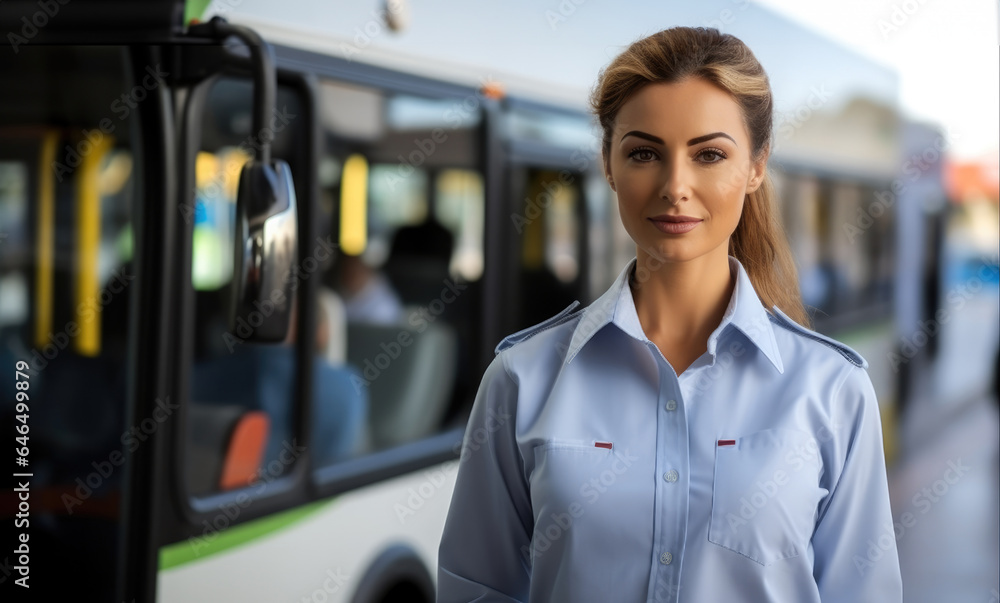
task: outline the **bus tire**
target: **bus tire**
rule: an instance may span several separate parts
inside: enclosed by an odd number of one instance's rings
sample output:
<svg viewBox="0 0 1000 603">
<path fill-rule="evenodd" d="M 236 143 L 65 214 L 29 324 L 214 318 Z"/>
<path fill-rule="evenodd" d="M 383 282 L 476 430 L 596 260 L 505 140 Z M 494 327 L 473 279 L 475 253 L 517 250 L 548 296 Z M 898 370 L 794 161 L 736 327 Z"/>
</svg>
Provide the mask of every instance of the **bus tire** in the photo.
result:
<svg viewBox="0 0 1000 603">
<path fill-rule="evenodd" d="M 407 545 L 397 544 L 389 547 L 382 552 L 369 567 L 362 578 L 353 598 L 353 603 L 432 603 L 434 599 L 434 589 L 430 574 L 417 552 Z"/>
</svg>

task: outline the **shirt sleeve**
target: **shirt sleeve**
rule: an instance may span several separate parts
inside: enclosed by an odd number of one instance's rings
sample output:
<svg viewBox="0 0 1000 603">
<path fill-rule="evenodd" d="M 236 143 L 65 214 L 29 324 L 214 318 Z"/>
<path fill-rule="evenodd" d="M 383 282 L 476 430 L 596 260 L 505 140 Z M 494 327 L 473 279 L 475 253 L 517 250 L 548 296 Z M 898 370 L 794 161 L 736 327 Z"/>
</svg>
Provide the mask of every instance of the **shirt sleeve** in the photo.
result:
<svg viewBox="0 0 1000 603">
<path fill-rule="evenodd" d="M 846 453 L 846 459 L 820 512 L 812 540 L 815 554 L 814 574 L 822 601 L 833 603 L 898 603 L 902 601 L 902 585 L 889 498 L 878 403 L 869 375 L 862 367 L 852 367 L 842 383 L 834 403 L 845 411 L 840 428 L 834 427 L 834 440 Z"/>
<path fill-rule="evenodd" d="M 517 385 L 506 370 L 502 351 L 486 370 L 476 397 L 465 434 L 456 482 L 439 550 L 437 603 L 475 602 L 480 603 L 527 601 L 531 568 L 523 551 L 529 550 L 533 524 L 529 490 L 523 474 L 523 465 L 515 438 Z"/>
</svg>

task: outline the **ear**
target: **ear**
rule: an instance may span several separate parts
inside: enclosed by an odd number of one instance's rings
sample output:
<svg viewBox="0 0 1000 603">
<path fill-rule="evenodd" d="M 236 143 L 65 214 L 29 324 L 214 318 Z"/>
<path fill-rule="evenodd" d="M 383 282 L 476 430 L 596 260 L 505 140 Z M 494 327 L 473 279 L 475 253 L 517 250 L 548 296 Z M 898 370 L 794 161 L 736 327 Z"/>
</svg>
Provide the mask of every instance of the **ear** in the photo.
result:
<svg viewBox="0 0 1000 603">
<path fill-rule="evenodd" d="M 760 187 L 766 175 L 767 162 L 769 155 L 769 148 L 765 148 L 760 154 L 758 158 L 751 161 L 748 183 L 747 182 L 746 194 L 754 193 Z"/>
<path fill-rule="evenodd" d="M 606 153 L 602 153 L 602 157 L 604 165 L 604 171 L 606 180 L 607 180 L 612 191 L 617 192 L 613 177 L 611 172 L 611 168 L 609 159 Z"/>
</svg>

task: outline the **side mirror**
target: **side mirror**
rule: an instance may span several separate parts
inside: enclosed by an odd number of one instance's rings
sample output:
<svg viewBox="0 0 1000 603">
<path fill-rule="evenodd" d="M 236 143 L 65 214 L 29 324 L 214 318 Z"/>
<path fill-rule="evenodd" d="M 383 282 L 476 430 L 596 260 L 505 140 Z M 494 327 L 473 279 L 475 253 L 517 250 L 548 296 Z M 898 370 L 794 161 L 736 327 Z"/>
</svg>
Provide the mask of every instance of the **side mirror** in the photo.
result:
<svg viewBox="0 0 1000 603">
<path fill-rule="evenodd" d="M 290 169 L 286 162 L 277 159 L 268 164 L 253 160 L 244 166 L 240 175 L 236 207 L 236 227 L 234 235 L 234 273 L 230 322 L 230 329 L 246 341 L 263 342 L 282 342 L 288 333 L 293 303 L 292 293 L 293 267 L 297 257 L 297 214 L 296 199 Z"/>
<path fill-rule="evenodd" d="M 234 235 L 234 273 L 229 321 L 230 330 L 245 341 L 265 343 L 282 342 L 288 334 L 294 302 L 292 298 L 292 271 L 297 258 L 297 205 L 291 172 L 286 162 L 270 159 L 270 144 L 273 133 L 266 125 L 275 105 L 277 82 L 272 48 L 253 30 L 243 26 L 231 24 L 220 17 L 214 17 L 209 22 L 193 25 L 188 30 L 189 35 L 220 40 L 232 36 L 241 40 L 250 49 L 250 61 L 254 74 L 253 135 L 258 149 L 257 157 L 245 165 L 240 175 L 236 207 L 236 226 Z"/>
</svg>

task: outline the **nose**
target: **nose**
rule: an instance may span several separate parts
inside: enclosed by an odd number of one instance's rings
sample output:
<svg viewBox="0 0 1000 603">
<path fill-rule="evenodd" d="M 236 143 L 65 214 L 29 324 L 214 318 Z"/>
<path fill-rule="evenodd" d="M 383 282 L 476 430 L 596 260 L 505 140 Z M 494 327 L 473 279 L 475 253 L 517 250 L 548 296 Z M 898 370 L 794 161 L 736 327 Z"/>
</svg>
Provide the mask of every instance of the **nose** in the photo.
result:
<svg viewBox="0 0 1000 603">
<path fill-rule="evenodd" d="M 678 153 L 664 163 L 663 179 L 660 190 L 660 197 L 673 205 L 690 199 L 691 195 L 690 180 L 692 176 L 684 154 Z"/>
</svg>

